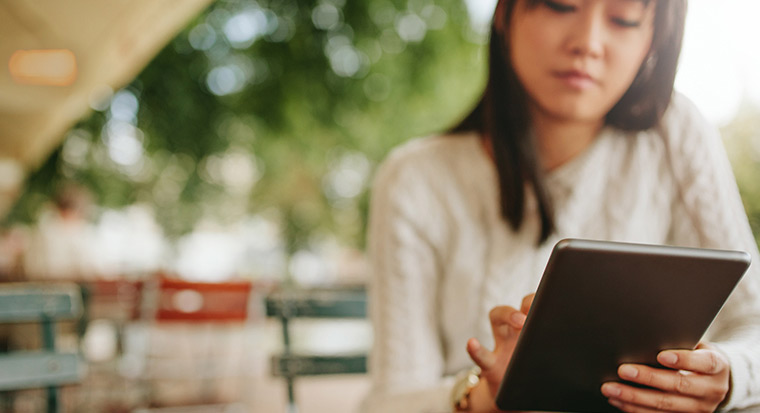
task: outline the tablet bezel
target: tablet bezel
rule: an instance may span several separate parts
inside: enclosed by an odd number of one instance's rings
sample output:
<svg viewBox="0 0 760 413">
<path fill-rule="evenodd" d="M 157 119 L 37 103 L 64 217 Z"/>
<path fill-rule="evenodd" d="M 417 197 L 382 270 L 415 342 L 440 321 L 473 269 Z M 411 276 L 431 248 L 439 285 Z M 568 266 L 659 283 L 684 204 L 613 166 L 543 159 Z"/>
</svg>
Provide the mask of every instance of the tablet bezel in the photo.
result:
<svg viewBox="0 0 760 413">
<path fill-rule="evenodd" d="M 660 350 L 671 348 L 694 348 L 750 265 L 750 256 L 747 252 L 573 239 L 563 239 L 555 245 L 496 398 L 496 405 L 503 410 L 616 412 L 599 390 L 603 382 L 617 379 L 617 365 L 627 362 L 657 366 L 656 355 Z"/>
</svg>

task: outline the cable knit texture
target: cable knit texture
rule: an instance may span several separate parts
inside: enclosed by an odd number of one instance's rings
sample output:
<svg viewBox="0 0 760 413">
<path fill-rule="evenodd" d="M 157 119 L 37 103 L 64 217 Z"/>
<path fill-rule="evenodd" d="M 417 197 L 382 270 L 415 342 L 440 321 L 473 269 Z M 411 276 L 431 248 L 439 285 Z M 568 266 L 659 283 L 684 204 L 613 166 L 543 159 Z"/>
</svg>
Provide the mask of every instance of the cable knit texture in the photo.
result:
<svg viewBox="0 0 760 413">
<path fill-rule="evenodd" d="M 499 214 L 497 174 L 477 135 L 451 135 L 416 139 L 394 150 L 378 170 L 374 185 L 369 228 L 369 251 L 371 263 L 370 309 L 375 338 L 370 364 L 373 386 L 361 409 L 367 412 L 450 412 L 449 395 L 456 373 L 472 366 L 464 347 L 469 337 L 476 337 L 489 347 L 493 344 L 487 313 L 497 304 L 519 307 L 522 297 L 536 289 L 554 243 L 567 237 L 743 250 L 751 253 L 754 263 L 708 331 L 704 339 L 715 343 L 731 362 L 732 389 L 726 410 L 760 403 L 760 279 L 757 250 L 719 134 L 684 96 L 676 94 L 659 127 L 635 133 L 606 128 L 580 156 L 551 171 L 546 180 L 555 205 L 557 230 L 542 246 L 535 246 L 540 226 L 535 200 L 529 195 L 524 223 L 518 233 L 511 230 Z"/>
</svg>

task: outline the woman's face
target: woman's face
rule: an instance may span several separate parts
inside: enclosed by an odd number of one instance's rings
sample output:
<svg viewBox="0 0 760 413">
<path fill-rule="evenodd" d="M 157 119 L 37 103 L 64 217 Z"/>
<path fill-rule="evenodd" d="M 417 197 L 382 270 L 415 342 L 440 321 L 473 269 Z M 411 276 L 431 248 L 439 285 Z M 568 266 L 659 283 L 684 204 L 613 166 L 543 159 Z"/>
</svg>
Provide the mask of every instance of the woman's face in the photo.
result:
<svg viewBox="0 0 760 413">
<path fill-rule="evenodd" d="M 652 44 L 655 1 L 631 0 L 543 0 L 535 7 L 527 5 L 527 0 L 517 0 L 510 25 L 511 53 L 512 64 L 519 79 L 529 95 L 532 110 L 565 121 L 600 122 L 622 96 L 632 83 Z"/>
</svg>

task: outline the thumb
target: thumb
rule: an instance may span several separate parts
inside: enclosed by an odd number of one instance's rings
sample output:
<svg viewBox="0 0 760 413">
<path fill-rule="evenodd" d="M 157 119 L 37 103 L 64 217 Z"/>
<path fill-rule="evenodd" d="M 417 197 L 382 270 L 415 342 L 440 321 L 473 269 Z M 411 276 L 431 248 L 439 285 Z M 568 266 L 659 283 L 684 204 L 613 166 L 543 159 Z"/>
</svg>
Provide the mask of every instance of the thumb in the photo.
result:
<svg viewBox="0 0 760 413">
<path fill-rule="evenodd" d="M 701 340 L 695 348 L 696 349 L 702 349 L 713 350 L 716 348 L 711 345 L 705 342 L 701 342 Z"/>
</svg>

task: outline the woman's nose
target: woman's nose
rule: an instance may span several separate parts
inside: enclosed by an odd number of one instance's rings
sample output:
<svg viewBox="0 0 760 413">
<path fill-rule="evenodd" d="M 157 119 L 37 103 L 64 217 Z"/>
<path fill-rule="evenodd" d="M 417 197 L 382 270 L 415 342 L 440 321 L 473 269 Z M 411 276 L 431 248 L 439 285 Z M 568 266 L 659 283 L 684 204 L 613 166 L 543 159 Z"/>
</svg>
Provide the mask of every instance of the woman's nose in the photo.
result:
<svg viewBox="0 0 760 413">
<path fill-rule="evenodd" d="M 570 52 L 575 55 L 593 57 L 600 57 L 604 54 L 605 32 L 606 28 L 603 11 L 595 10 L 590 10 L 585 13 L 579 13 L 577 23 L 572 27 L 572 31 L 568 34 L 567 45 Z"/>
</svg>

